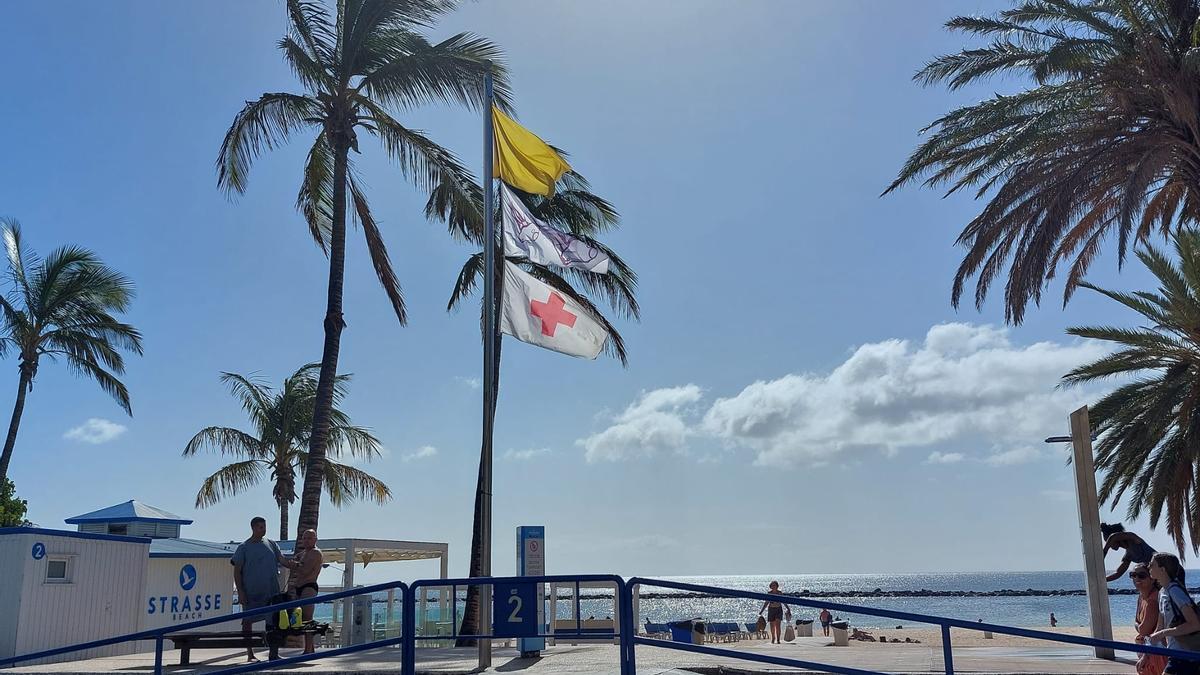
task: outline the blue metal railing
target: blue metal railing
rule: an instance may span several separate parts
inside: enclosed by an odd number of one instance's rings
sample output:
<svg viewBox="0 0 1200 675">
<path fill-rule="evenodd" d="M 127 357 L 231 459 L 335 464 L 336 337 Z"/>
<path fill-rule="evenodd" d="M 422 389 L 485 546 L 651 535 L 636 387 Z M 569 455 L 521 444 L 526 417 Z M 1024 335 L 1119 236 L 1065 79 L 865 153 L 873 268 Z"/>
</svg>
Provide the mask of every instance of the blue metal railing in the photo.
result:
<svg viewBox="0 0 1200 675">
<path fill-rule="evenodd" d="M 952 618 L 786 596 L 685 583 L 659 579 L 633 577 L 626 582 L 630 597 L 639 592 L 641 586 L 652 586 L 705 594 L 712 596 L 774 602 L 790 605 L 898 619 L 904 621 L 938 625 L 941 629 L 944 666 L 947 675 L 954 675 L 950 628 L 996 633 L 1035 639 L 1129 652 L 1157 654 L 1184 659 L 1200 660 L 1198 653 L 1153 646 L 1098 639 Z M 861 675 L 874 672 L 832 664 L 825 664 L 773 656 L 638 636 L 634 636 L 632 643 L 651 646 L 727 657 L 778 665 L 821 670 L 848 675 Z"/>
<path fill-rule="evenodd" d="M 418 580 L 410 586 L 398 581 L 308 598 L 196 621 L 0 659 L 0 668 L 68 653 L 139 640 L 155 640 L 155 675 L 163 673 L 163 648 L 166 635 L 246 618 L 258 618 L 282 610 L 397 589 L 403 603 L 401 636 L 348 646 L 212 671 L 209 675 L 234 675 L 400 644 L 401 675 L 416 675 L 415 652 L 417 640 L 510 638 L 514 636 L 496 633 L 495 622 L 489 634 L 460 634 L 457 602 L 459 588 L 508 584 L 574 584 L 575 630 L 540 624 L 537 633 L 522 633 L 522 637 L 566 637 L 617 641 L 621 675 L 636 675 L 636 646 L 641 645 L 775 665 L 850 675 L 869 675 L 875 671 L 753 652 L 639 636 L 637 618 L 633 613 L 634 600 L 643 585 L 703 594 L 707 596 L 753 600 L 887 618 L 939 626 L 941 630 L 944 666 L 947 675 L 954 673 L 951 627 L 1117 651 L 1155 654 L 1200 661 L 1200 654 L 1154 646 L 1134 644 L 930 615 L 649 578 L 634 577 L 627 581 L 617 575 L 549 575 L 545 576 L 441 579 Z M 418 635 L 416 628 L 416 598 L 428 588 L 449 588 L 453 610 L 452 635 Z M 582 584 L 613 584 L 616 622 L 612 631 L 583 629 L 580 608 Z M 538 593 L 538 602 L 545 603 L 545 596 Z"/>
<path fill-rule="evenodd" d="M 405 604 L 401 636 L 411 636 L 410 642 L 415 645 L 416 640 L 481 639 L 507 638 L 511 636 L 494 634 L 494 623 L 492 633 L 460 634 L 457 611 L 458 587 L 489 586 L 509 584 L 574 584 L 574 594 L 576 625 L 575 630 L 554 630 L 555 617 L 548 617 L 550 631 L 545 625 L 539 625 L 537 634 L 525 634 L 521 637 L 568 637 L 616 640 L 620 644 L 622 675 L 634 675 L 625 668 L 627 647 L 631 650 L 633 645 L 629 640 L 631 630 L 625 617 L 632 615 L 622 608 L 629 595 L 624 579 L 615 575 L 556 575 L 418 580 L 411 585 L 404 599 Z M 417 597 L 424 588 L 449 588 L 451 601 L 454 608 L 451 636 L 439 635 L 428 636 L 416 634 L 414 605 Z M 583 630 L 580 608 L 580 584 L 609 583 L 613 584 L 617 621 L 612 631 Z M 411 675 L 415 673 L 415 649 L 410 648 L 403 651 L 402 674 Z M 538 603 L 544 603 L 545 599 L 539 592 Z M 632 632 L 636 632 L 636 626 L 632 626 Z"/>
<path fill-rule="evenodd" d="M 267 606 L 185 623 L 142 631 L 0 659 L 0 668 L 68 653 L 140 640 L 155 640 L 155 675 L 161 675 L 163 670 L 163 648 L 166 635 L 247 618 L 261 619 L 266 615 L 272 615 L 277 611 L 338 600 L 360 595 L 399 589 L 403 597 L 409 597 L 408 586 L 402 582 L 396 581 Z M 231 675 L 284 665 L 404 643 L 403 633 L 400 637 L 374 641 L 363 644 L 324 650 L 319 653 L 282 658 L 267 662 L 254 663 L 213 671 L 209 675 Z"/>
</svg>

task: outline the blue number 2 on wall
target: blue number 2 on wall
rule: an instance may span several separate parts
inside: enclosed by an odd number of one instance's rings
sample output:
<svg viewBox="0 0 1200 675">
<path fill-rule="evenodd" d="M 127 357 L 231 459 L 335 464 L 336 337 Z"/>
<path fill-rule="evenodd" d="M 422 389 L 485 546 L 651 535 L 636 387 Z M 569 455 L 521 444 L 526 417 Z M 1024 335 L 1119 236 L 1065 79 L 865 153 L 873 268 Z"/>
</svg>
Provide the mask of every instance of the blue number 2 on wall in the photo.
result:
<svg viewBox="0 0 1200 675">
<path fill-rule="evenodd" d="M 34 560 L 40 560 L 45 557 L 46 553 L 46 549 L 45 544 L 41 542 L 38 542 L 33 545 L 32 550 L 32 556 Z"/>
</svg>

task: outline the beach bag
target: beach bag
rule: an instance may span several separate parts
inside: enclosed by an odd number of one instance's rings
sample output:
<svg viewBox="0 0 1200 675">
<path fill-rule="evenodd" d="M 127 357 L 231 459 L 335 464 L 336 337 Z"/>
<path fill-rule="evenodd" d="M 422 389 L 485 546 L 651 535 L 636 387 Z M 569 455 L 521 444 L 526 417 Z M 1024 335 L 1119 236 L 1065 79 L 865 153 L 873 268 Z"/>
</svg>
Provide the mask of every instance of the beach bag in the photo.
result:
<svg viewBox="0 0 1200 675">
<path fill-rule="evenodd" d="M 760 615 L 757 620 L 756 625 L 756 630 L 759 632 L 765 631 L 767 624 L 766 619 Z"/>
<path fill-rule="evenodd" d="M 1137 675 L 1162 675 L 1167 665 L 1167 657 L 1162 655 L 1154 654 L 1141 654 L 1136 664 L 1136 669 Z"/>
<path fill-rule="evenodd" d="M 1189 651 L 1200 651 L 1200 632 L 1188 634 L 1174 637 L 1180 648 Z M 1176 618 L 1171 624 L 1172 628 L 1182 624 L 1187 620 L 1182 617 L 1180 609 L 1171 596 L 1168 588 L 1163 590 L 1173 609 L 1173 613 Z M 1190 605 L 1195 612 L 1200 616 L 1200 609 L 1187 593 L 1186 588 L 1176 582 L 1171 584 L 1173 586 L 1178 586 L 1183 589 L 1185 594 L 1189 599 Z"/>
<path fill-rule="evenodd" d="M 790 643 L 794 641 L 796 637 L 794 627 L 790 624 L 788 624 L 784 632 L 783 636 L 783 640 Z"/>
</svg>

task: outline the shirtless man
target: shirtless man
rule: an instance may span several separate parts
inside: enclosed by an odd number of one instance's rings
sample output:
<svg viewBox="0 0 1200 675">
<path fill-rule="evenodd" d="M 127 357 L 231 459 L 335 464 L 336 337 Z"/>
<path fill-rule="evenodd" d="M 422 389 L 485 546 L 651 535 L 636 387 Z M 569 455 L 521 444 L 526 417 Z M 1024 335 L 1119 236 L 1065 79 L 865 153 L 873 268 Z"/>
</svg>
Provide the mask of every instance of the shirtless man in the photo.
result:
<svg viewBox="0 0 1200 675">
<path fill-rule="evenodd" d="M 317 546 L 317 532 L 311 528 L 302 533 L 297 542 L 292 560 L 295 565 L 288 581 L 288 592 L 298 599 L 310 598 L 317 595 L 319 591 L 317 580 L 323 565 L 323 554 Z M 306 633 L 304 654 L 315 652 L 313 633 Z M 313 617 L 314 605 L 304 605 L 302 609 L 302 617 L 305 622 L 311 621 Z"/>
</svg>

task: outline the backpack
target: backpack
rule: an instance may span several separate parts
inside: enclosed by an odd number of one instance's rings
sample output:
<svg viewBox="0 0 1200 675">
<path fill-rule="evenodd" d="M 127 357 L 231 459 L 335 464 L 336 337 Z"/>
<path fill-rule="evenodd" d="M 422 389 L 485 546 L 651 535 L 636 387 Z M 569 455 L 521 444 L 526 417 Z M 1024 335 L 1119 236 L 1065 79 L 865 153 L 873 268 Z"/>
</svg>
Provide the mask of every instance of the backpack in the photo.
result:
<svg viewBox="0 0 1200 675">
<path fill-rule="evenodd" d="M 1179 586 L 1188 598 L 1190 607 L 1200 617 L 1200 611 L 1195 602 L 1187 592 L 1186 588 L 1176 582 L 1172 582 L 1169 587 L 1163 590 L 1173 610 L 1173 614 L 1175 618 L 1171 623 L 1169 627 L 1173 628 L 1183 624 L 1187 620 L 1183 617 L 1179 606 L 1176 604 L 1169 591 L 1170 586 Z M 1180 648 L 1190 651 L 1200 651 L 1200 631 L 1188 634 L 1177 636 L 1174 639 Z"/>
</svg>

